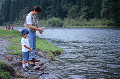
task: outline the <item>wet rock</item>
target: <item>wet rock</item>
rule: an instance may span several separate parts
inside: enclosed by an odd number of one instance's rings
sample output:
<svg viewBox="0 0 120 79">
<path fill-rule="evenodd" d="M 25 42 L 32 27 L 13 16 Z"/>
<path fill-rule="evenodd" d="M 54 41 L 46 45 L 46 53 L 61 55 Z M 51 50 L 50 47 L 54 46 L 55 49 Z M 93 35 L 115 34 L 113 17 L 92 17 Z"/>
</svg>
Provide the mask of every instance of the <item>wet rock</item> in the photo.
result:
<svg viewBox="0 0 120 79">
<path fill-rule="evenodd" d="M 36 62 L 35 64 L 38 66 L 40 66 L 44 65 L 44 63 Z"/>
<path fill-rule="evenodd" d="M 12 61 L 13 59 L 13 57 L 11 57 L 3 56 L 7 59 L 9 60 L 7 61 Z"/>
<path fill-rule="evenodd" d="M 19 74 L 18 74 L 16 77 L 21 79 L 22 78 L 28 78 L 23 75 Z"/>
<path fill-rule="evenodd" d="M 39 70 L 40 67 L 41 69 L 41 66 L 34 66 L 33 69 L 35 70 Z"/>
<path fill-rule="evenodd" d="M 16 66 L 22 66 L 22 61 L 19 61 L 11 63 L 11 65 Z"/>
<path fill-rule="evenodd" d="M 51 51 L 55 56 L 60 55 L 61 55 L 61 52 L 59 51 L 54 51 L 56 52 Z"/>
</svg>

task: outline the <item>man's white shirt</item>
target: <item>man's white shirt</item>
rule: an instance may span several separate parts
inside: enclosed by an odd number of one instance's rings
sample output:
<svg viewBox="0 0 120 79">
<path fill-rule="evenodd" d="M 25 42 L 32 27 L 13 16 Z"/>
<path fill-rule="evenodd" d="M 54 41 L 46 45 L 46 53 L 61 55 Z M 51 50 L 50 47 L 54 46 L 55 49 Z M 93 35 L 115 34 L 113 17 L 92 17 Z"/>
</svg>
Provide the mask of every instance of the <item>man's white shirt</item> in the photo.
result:
<svg viewBox="0 0 120 79">
<path fill-rule="evenodd" d="M 32 22 L 32 17 L 34 17 L 31 11 L 27 16 L 26 19 L 26 23 L 28 24 L 32 24 L 30 25 L 34 24 Z"/>
</svg>

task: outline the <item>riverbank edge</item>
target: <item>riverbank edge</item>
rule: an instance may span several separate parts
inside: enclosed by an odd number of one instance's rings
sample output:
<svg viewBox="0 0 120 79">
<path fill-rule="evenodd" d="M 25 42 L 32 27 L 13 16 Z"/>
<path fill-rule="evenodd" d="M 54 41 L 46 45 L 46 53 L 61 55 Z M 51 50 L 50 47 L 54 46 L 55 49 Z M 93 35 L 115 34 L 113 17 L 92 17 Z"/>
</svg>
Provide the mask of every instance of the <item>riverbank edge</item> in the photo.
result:
<svg viewBox="0 0 120 79">
<path fill-rule="evenodd" d="M 120 26 L 113 26 L 101 25 L 94 26 L 90 25 L 92 26 L 69 26 L 57 27 L 55 28 L 120 28 Z M 53 26 L 49 26 L 43 25 L 44 26 L 47 28 L 51 28 Z M 21 27 L 23 25 L 13 25 L 16 27 Z M 5 29 L 5 24 L 4 26 L 0 26 L 0 27 L 4 27 Z M 6 26 L 7 28 L 7 25 Z"/>
<path fill-rule="evenodd" d="M 53 57 L 52 59 L 54 59 L 55 60 L 55 57 L 56 55 L 60 55 L 62 53 L 63 50 L 62 48 L 56 46 L 54 44 L 49 43 L 47 40 L 38 37 L 38 36 L 36 37 L 36 51 L 40 51 L 47 54 L 49 56 L 49 58 Z M 13 43 L 7 47 L 6 47 L 6 50 L 11 50 L 12 49 L 12 50 L 15 50 L 14 52 L 13 51 L 10 51 L 11 52 L 11 54 L 18 54 L 18 55 L 23 55 L 21 54 L 21 38 L 22 38 L 20 31 L 17 31 L 17 30 L 11 30 L 11 31 L 10 30 L 5 30 L 2 28 L 5 31 L 8 31 L 8 32 L 14 32 L 11 34 L 10 33 L 6 33 L 7 35 L 4 35 L 5 33 L 4 32 L 1 32 L 1 35 L 3 35 L 2 37 L 7 37 L 8 38 L 8 40 L 10 43 Z M 4 34 L 2 34 L 2 33 L 4 33 Z M 16 48 L 18 48 L 16 49 Z M 14 34 L 13 34 L 14 33 Z M 1 36 L 0 36 L 1 37 Z M 8 53 L 9 53 L 9 52 Z"/>
<path fill-rule="evenodd" d="M 2 39 L 2 38 L 8 41 L 9 42 L 6 42 L 8 46 L 4 48 L 8 51 L 6 51 L 4 52 L 12 55 L 17 55 L 21 56 L 21 48 L 20 50 L 21 46 L 20 39 L 21 41 L 20 37 L 21 39 L 21 33 L 19 31 L 13 30 L 12 31 L 8 30 L 0 29 L 0 39 Z M 46 50 L 48 51 L 43 50 L 45 51 L 38 49 L 40 48 L 37 48 L 37 52 L 36 55 L 41 56 L 39 52 L 38 54 L 39 51 L 43 53 L 47 59 L 51 60 L 55 60 L 55 56 L 56 56 L 58 52 L 59 56 L 63 50 L 60 48 L 61 50 L 56 49 L 58 50 L 57 51 L 56 53 L 54 49 L 54 54 L 53 51 L 50 51 Z M 59 48 L 54 45 L 52 44 L 51 44 L 47 41 L 43 39 L 41 40 L 49 44 L 50 45 L 54 46 L 53 48 Z M 39 40 L 41 39 L 37 37 L 37 41 L 37 42 L 41 43 L 39 42 L 41 41 L 38 41 Z M 13 32 L 13 33 L 10 32 L 14 31 Z M 15 46 L 16 49 L 14 49 Z M 44 42 L 43 44 L 45 44 Z M 37 46 L 39 46 L 38 44 Z"/>
<path fill-rule="evenodd" d="M 74 27 L 84 28 L 82 27 L 86 28 L 102 28 L 100 27 L 107 28 L 112 28 L 110 27 L 115 28 L 120 28 L 120 26 L 114 23 L 114 21 L 110 19 L 98 19 L 96 18 L 88 20 L 86 19 L 79 19 L 81 18 L 77 19 L 79 18 L 74 19 L 66 18 L 62 19 L 53 17 L 48 19 L 43 19 L 39 20 L 38 25 L 38 26 L 53 27 L 69 27 L 67 28 L 71 27 L 69 28 Z M 10 26 L 12 25 L 15 26 L 22 27 L 24 23 L 24 20 L 17 20 L 17 21 L 10 23 L 10 22 L 3 24 L 5 25 L 9 25 L 7 26 L 11 25 Z"/>
</svg>

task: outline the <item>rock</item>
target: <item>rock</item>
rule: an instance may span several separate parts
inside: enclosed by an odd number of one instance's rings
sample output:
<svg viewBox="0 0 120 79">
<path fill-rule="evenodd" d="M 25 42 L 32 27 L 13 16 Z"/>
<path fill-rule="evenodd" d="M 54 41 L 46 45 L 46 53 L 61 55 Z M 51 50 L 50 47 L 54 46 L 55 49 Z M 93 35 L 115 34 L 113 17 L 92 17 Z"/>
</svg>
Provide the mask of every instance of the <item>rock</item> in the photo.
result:
<svg viewBox="0 0 120 79">
<path fill-rule="evenodd" d="M 22 78 L 26 78 L 24 75 L 18 74 L 16 77 L 21 79 Z"/>
<path fill-rule="evenodd" d="M 11 57 L 3 56 L 7 59 L 9 60 L 7 61 L 12 61 L 13 59 L 13 57 Z"/>
<path fill-rule="evenodd" d="M 19 61 L 11 63 L 13 66 L 22 66 L 22 61 Z"/>
<path fill-rule="evenodd" d="M 41 69 L 41 66 L 34 66 L 33 69 L 35 70 L 39 70 L 40 67 Z"/>
<path fill-rule="evenodd" d="M 37 65 L 40 66 L 44 65 L 44 63 L 42 63 L 36 62 Z"/>
<path fill-rule="evenodd" d="M 61 52 L 60 51 L 56 51 L 56 55 L 61 55 Z"/>
<path fill-rule="evenodd" d="M 59 51 L 53 51 L 55 52 L 51 51 L 55 56 L 60 55 L 61 55 L 61 52 Z"/>
</svg>

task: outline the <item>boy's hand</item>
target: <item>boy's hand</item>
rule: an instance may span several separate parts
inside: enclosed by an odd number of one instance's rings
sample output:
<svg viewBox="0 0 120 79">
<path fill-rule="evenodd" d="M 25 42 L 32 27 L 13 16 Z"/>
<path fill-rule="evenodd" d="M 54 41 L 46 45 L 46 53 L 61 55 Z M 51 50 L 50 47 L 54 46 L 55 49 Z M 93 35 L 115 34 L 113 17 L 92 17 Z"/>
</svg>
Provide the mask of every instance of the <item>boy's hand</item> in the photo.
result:
<svg viewBox="0 0 120 79">
<path fill-rule="evenodd" d="M 34 49 L 30 48 L 30 52 L 34 51 L 32 50 Z"/>
</svg>

